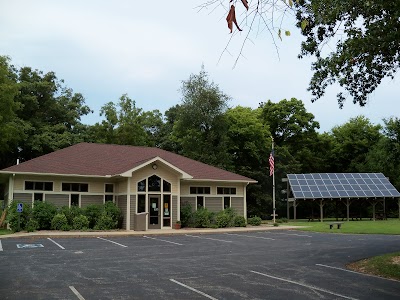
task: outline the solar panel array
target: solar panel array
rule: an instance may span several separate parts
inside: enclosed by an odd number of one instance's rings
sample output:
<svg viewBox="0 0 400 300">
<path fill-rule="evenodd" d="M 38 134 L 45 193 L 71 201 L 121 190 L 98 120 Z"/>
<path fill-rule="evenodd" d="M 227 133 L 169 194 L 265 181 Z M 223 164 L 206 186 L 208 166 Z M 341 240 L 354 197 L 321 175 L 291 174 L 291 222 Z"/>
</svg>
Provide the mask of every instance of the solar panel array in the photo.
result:
<svg viewBox="0 0 400 300">
<path fill-rule="evenodd" d="M 295 199 L 309 199 L 332 198 L 371 198 L 394 197 L 400 197 L 400 193 L 396 189 L 382 173 L 314 173 L 310 174 L 288 174 L 289 183 Z"/>
</svg>

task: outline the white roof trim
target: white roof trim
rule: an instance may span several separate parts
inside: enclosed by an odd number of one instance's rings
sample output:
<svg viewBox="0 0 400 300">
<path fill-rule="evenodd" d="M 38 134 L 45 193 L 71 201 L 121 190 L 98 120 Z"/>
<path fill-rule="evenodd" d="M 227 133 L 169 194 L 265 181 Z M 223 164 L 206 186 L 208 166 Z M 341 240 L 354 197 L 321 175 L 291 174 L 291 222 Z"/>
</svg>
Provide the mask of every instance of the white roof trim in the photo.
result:
<svg viewBox="0 0 400 300">
<path fill-rule="evenodd" d="M 168 162 L 158 156 L 152 159 L 145 162 L 125 172 L 120 174 L 123 177 L 132 177 L 132 173 L 138 170 L 151 164 L 156 162 L 160 162 L 165 165 L 174 170 L 182 176 L 181 179 L 191 179 L 194 177 L 180 169 Z"/>
<path fill-rule="evenodd" d="M 30 175 L 49 176 L 55 176 L 74 177 L 81 177 L 100 178 L 106 178 L 117 177 L 114 175 L 90 175 L 74 174 L 48 173 L 30 172 L 26 172 L 6 171 L 0 171 L 0 174 L 13 175 Z"/>
<path fill-rule="evenodd" d="M 226 182 L 233 183 L 231 182 L 242 183 L 248 183 L 246 184 L 253 183 L 258 183 L 258 181 L 254 180 L 228 180 L 210 179 L 186 179 L 185 182 Z"/>
</svg>

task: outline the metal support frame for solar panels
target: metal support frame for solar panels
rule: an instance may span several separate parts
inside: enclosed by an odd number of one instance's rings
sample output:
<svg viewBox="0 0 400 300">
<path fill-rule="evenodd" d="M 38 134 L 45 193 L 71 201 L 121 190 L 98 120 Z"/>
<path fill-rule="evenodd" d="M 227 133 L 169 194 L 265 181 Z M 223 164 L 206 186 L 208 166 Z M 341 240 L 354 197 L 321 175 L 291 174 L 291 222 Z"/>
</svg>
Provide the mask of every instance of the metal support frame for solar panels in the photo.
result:
<svg viewBox="0 0 400 300">
<path fill-rule="evenodd" d="M 288 174 L 288 178 L 282 179 L 283 182 L 287 182 L 287 197 L 292 192 L 294 197 L 287 200 L 287 214 L 289 220 L 289 215 L 290 202 L 294 208 L 294 220 L 296 220 L 296 208 L 298 199 L 302 199 L 306 200 L 310 199 L 315 200 L 321 199 L 320 204 L 320 220 L 323 221 L 323 214 L 322 210 L 323 204 L 323 200 L 332 200 L 334 199 L 345 200 L 347 220 L 349 221 L 350 213 L 349 208 L 351 204 L 350 199 L 382 199 L 384 207 L 384 216 L 385 214 L 385 206 L 386 198 L 398 198 L 399 216 L 400 220 L 400 194 L 387 178 L 381 173 L 313 173 L 309 174 Z M 373 218 L 375 221 L 375 206 L 378 202 L 373 205 Z"/>
</svg>

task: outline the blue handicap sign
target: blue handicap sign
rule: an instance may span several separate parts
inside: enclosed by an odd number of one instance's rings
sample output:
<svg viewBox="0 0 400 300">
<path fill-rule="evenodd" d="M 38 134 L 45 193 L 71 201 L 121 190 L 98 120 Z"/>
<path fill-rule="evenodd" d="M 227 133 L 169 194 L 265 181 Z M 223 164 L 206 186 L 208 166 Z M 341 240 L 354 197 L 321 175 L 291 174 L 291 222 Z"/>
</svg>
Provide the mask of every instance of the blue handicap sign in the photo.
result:
<svg viewBox="0 0 400 300">
<path fill-rule="evenodd" d="M 20 213 L 23 211 L 23 203 L 17 203 L 17 212 Z"/>
</svg>

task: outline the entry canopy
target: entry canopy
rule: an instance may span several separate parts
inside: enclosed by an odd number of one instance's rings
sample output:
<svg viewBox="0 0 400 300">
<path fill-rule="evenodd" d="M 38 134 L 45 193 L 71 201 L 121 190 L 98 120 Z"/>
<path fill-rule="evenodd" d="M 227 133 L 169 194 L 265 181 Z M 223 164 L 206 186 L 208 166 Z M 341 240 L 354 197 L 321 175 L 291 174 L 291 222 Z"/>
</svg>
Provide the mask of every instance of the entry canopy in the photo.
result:
<svg viewBox="0 0 400 300">
<path fill-rule="evenodd" d="M 396 189 L 382 173 L 312 173 L 310 174 L 288 174 L 289 185 L 295 199 L 313 199 L 368 198 L 389 198 L 400 197 L 400 193 Z"/>
</svg>

